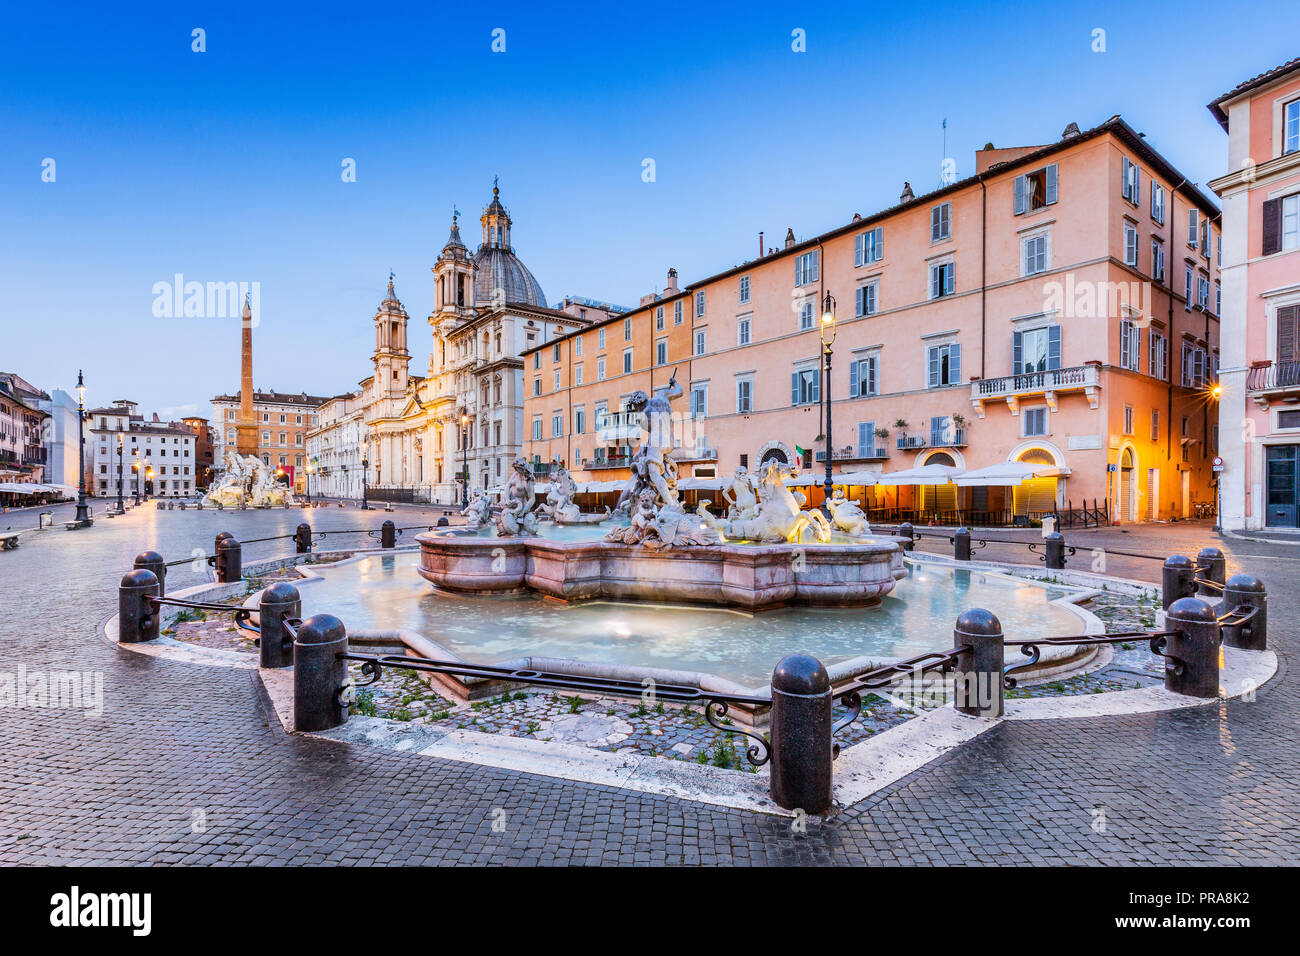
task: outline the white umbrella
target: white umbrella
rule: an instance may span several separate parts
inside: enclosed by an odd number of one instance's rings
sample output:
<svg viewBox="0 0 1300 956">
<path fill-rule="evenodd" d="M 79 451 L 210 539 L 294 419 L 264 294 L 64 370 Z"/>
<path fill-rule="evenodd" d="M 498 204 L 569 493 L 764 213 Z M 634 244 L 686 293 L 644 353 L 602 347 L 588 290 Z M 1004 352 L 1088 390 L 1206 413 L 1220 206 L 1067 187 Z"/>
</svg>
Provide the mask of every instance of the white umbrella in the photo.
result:
<svg viewBox="0 0 1300 956">
<path fill-rule="evenodd" d="M 940 485 L 947 484 L 956 477 L 965 473 L 962 468 L 938 464 L 928 464 L 905 470 L 879 474 L 875 483 L 882 485 Z"/>
<path fill-rule="evenodd" d="M 1049 471 L 1056 472 L 1055 466 L 1039 465 L 1020 462 L 1004 462 L 973 470 L 953 479 L 955 485 L 967 487 L 1015 486 L 1020 484 L 1026 479 L 1039 476 Z"/>
<path fill-rule="evenodd" d="M 731 480 L 715 477 L 688 477 L 678 481 L 677 486 L 679 490 L 721 490 L 730 486 Z"/>
<path fill-rule="evenodd" d="M 873 486 L 878 483 L 881 477 L 881 473 L 867 470 L 863 470 L 833 476 L 833 483 L 838 485 L 853 486 Z"/>
</svg>

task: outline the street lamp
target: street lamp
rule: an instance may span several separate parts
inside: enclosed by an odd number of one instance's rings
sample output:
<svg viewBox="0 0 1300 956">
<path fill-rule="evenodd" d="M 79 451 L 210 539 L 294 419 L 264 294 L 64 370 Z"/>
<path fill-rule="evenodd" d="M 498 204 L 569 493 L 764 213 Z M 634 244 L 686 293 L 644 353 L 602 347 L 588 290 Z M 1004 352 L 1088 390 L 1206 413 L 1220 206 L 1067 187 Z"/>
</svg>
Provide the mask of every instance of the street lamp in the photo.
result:
<svg viewBox="0 0 1300 956">
<path fill-rule="evenodd" d="M 827 291 L 824 300 L 824 306 L 819 331 L 823 349 L 825 381 L 823 391 L 823 401 L 825 405 L 824 424 L 826 441 L 823 512 L 829 519 L 831 515 L 829 503 L 832 495 L 832 459 L 831 386 L 832 348 L 836 333 L 835 322 L 835 298 Z"/>
<path fill-rule="evenodd" d="M 79 370 L 77 387 L 78 397 L 79 440 L 79 473 L 80 477 L 77 508 L 74 520 L 78 527 L 84 527 L 90 525 L 90 518 L 86 498 L 86 488 L 84 454 L 84 424 L 86 417 L 84 398 L 85 390 L 83 371 Z"/>
<path fill-rule="evenodd" d="M 311 489 L 310 485 L 312 472 L 315 470 L 315 459 L 309 459 L 306 464 L 306 478 L 305 483 L 307 503 L 309 508 L 311 504 Z"/>
<path fill-rule="evenodd" d="M 123 458 L 124 450 L 124 433 L 120 430 L 117 439 L 117 445 L 119 457 L 119 468 L 117 478 L 118 502 L 118 514 L 124 514 L 124 500 L 123 496 L 124 484 L 124 462 Z"/>
<path fill-rule="evenodd" d="M 148 466 L 148 462 L 146 459 L 146 472 L 145 476 L 148 484 L 151 488 L 155 474 L 155 473 L 151 466 Z"/>
<path fill-rule="evenodd" d="M 466 411 L 462 410 L 460 418 L 460 440 L 462 455 L 461 481 L 462 485 L 462 509 L 468 505 L 468 485 L 469 481 L 468 460 L 469 417 Z"/>
<path fill-rule="evenodd" d="M 368 466 L 369 464 L 368 457 L 362 459 L 361 465 L 363 470 L 362 478 L 363 484 L 363 493 L 361 505 L 361 510 L 369 510 L 368 499 Z"/>
<path fill-rule="evenodd" d="M 134 504 L 138 506 L 141 500 L 141 495 L 142 463 L 137 455 L 133 465 L 133 472 L 135 473 Z"/>
</svg>

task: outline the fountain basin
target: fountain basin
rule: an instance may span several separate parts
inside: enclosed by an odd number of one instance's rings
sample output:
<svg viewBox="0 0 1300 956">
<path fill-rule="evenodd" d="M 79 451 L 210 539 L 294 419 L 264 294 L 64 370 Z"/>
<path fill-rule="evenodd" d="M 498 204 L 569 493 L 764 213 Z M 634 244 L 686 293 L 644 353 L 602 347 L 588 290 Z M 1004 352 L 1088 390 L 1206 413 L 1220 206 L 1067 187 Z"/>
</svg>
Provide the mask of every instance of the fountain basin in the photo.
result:
<svg viewBox="0 0 1300 956">
<path fill-rule="evenodd" d="M 882 535 L 835 544 L 737 543 L 656 551 L 643 547 L 596 540 L 559 540 L 543 537 L 494 538 L 428 533 L 416 536 L 421 548 L 419 574 L 437 587 L 458 593 L 483 594 L 530 591 L 566 601 L 609 599 L 703 604 L 754 610 L 797 604 L 852 606 L 877 604 L 906 574 L 900 540 Z"/>
</svg>

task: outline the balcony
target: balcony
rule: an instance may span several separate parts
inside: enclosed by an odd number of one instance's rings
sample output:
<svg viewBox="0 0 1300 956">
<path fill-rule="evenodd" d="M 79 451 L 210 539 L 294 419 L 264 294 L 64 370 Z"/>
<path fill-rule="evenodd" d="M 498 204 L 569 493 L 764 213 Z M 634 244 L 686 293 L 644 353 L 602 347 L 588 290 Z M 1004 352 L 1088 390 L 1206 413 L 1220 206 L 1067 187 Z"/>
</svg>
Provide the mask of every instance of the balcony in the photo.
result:
<svg viewBox="0 0 1300 956">
<path fill-rule="evenodd" d="M 1026 373 L 999 378 L 980 379 L 972 382 L 971 401 L 979 418 L 984 418 L 984 403 L 990 401 L 1005 401 L 1013 415 L 1018 414 L 1020 400 L 1029 397 L 1042 397 L 1052 411 L 1057 411 L 1057 396 L 1063 392 L 1082 392 L 1086 396 L 1092 409 L 1099 408 L 1100 366 L 1094 363 L 1082 366 Z"/>
<path fill-rule="evenodd" d="M 966 430 L 962 427 L 942 432 L 932 432 L 928 435 L 900 435 L 897 440 L 896 447 L 901 450 L 915 450 L 929 448 L 958 448 L 967 446 Z"/>
<path fill-rule="evenodd" d="M 889 449 L 885 447 L 859 447 L 847 446 L 842 449 L 834 451 L 832 457 L 833 462 L 881 461 L 889 458 Z M 815 461 L 824 463 L 826 459 L 825 451 L 815 452 Z"/>
<path fill-rule="evenodd" d="M 1300 394 L 1300 362 L 1287 362 L 1257 365 L 1249 369 L 1246 382 L 1247 391 L 1260 407 L 1267 408 L 1271 400 L 1285 396 Z"/>
<path fill-rule="evenodd" d="M 641 413 L 636 411 L 620 411 L 616 412 L 607 412 L 602 416 L 598 416 L 596 422 L 596 430 L 599 440 L 603 442 L 619 442 L 628 439 L 639 439 L 641 435 Z"/>
<path fill-rule="evenodd" d="M 616 468 L 627 468 L 631 467 L 632 461 L 632 455 L 626 455 L 622 456 L 613 456 L 609 457 L 583 460 L 582 467 L 587 470 L 594 470 Z"/>
</svg>

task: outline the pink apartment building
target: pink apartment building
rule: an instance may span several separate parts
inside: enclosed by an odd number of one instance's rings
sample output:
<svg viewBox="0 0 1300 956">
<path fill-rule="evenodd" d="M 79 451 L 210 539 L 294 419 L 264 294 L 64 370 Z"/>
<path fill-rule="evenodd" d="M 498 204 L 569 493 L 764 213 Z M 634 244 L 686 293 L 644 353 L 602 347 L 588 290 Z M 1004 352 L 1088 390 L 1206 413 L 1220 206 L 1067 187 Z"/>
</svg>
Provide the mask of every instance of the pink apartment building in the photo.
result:
<svg viewBox="0 0 1300 956">
<path fill-rule="evenodd" d="M 1222 482 L 1222 524 L 1230 528 L 1300 527 L 1300 94 L 1300 58 L 1244 82 L 1208 106 L 1228 134 L 1228 173 L 1209 184 L 1222 197 L 1225 246 L 1222 265 L 1224 342 L 1220 415 L 1224 443 Z"/>
<path fill-rule="evenodd" d="M 1013 460 L 1046 466 L 1046 474 L 1011 488 L 866 488 L 856 492 L 877 514 L 901 506 L 918 517 L 962 511 L 963 520 L 1026 518 L 1070 506 L 1103 508 L 1120 523 L 1184 516 L 1211 500 L 1218 422 L 1212 387 L 1218 367 L 1218 209 L 1122 119 L 1115 117 L 1085 132 L 1073 125 L 1049 145 L 979 151 L 974 175 L 919 197 L 908 186 L 897 205 L 799 242 L 790 231 L 783 247 L 682 289 L 689 335 L 665 334 L 662 347 L 648 325 L 660 309 L 653 302 L 619 320 L 634 326 L 618 335 L 622 370 L 582 389 L 584 439 L 577 435 L 561 344 L 530 360 L 541 381 L 525 405 L 525 420 L 547 422 L 524 452 L 546 462 L 578 443 L 592 454 L 570 464 L 580 482 L 618 476 L 587 463 L 625 462 L 630 442 L 591 423 L 593 406 L 614 413 L 650 371 L 659 385 L 672 365 L 689 397 L 679 477 L 726 477 L 739 465 L 753 470 L 772 458 L 821 472 L 828 446 L 835 471 L 892 471 L 936 462 L 970 470 Z M 828 292 L 834 300 L 835 335 L 830 383 L 833 431 L 828 443 L 823 428 L 820 322 Z M 600 344 L 584 343 L 589 363 Z"/>
</svg>

